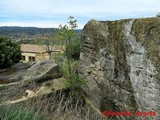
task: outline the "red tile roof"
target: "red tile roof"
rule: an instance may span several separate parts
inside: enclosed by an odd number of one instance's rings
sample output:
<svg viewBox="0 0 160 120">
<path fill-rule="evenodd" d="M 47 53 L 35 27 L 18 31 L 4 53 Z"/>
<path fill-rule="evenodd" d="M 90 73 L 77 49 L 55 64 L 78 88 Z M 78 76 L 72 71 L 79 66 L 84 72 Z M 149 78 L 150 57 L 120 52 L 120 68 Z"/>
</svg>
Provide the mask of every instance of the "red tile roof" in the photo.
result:
<svg viewBox="0 0 160 120">
<path fill-rule="evenodd" d="M 41 45 L 27 44 L 21 44 L 21 51 L 23 52 L 36 53 L 46 53 L 47 51 L 47 47 L 45 45 Z M 59 51 L 59 52 L 63 50 L 64 50 L 64 46 L 50 46 L 50 50 L 55 51 Z"/>
</svg>

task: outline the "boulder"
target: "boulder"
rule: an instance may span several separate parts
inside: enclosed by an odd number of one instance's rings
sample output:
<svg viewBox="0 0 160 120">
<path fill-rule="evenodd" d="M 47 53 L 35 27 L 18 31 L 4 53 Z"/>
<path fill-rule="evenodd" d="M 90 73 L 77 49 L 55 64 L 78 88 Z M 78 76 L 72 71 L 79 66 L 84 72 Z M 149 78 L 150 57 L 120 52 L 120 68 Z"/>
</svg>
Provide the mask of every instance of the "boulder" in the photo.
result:
<svg viewBox="0 0 160 120">
<path fill-rule="evenodd" d="M 156 112 L 156 119 L 160 117 L 160 61 L 160 20 L 159 16 L 154 18 L 134 19 L 130 19 L 114 21 L 100 21 L 92 20 L 87 23 L 82 31 L 81 42 L 80 64 L 79 69 L 79 75 L 86 80 L 87 86 L 83 88 L 87 94 L 96 106 L 102 111 L 106 109 L 108 110 L 124 112 L 122 111 L 129 111 L 133 113 L 136 111 L 144 112 L 145 111 L 151 111 Z"/>
<path fill-rule="evenodd" d="M 55 62 L 54 60 L 44 60 L 39 62 L 38 62 L 28 69 L 26 71 L 23 77 L 21 78 L 24 80 L 34 80 L 39 83 L 42 82 L 43 82 L 49 79 L 53 79 L 62 77 L 62 73 L 60 72 L 59 67 Z"/>
<path fill-rule="evenodd" d="M 17 63 L 11 66 L 10 68 L 2 69 L 0 71 L 3 71 L 1 72 L 0 73 L 0 80 L 3 80 L 7 82 L 19 81 L 22 80 L 22 76 L 25 74 L 26 70 L 32 66 L 34 63 L 35 65 L 35 62 L 23 63 L 19 62 L 21 63 Z"/>
<path fill-rule="evenodd" d="M 0 79 L 0 102 L 3 102 L 9 100 L 13 100 L 19 99 L 20 96 L 25 95 L 25 91 L 28 95 L 28 96 L 32 96 L 33 91 L 34 91 L 40 86 L 48 86 L 49 83 L 50 87 L 55 86 L 55 89 L 60 89 L 64 87 L 65 80 L 63 78 L 59 78 L 63 75 L 62 74 L 59 70 L 59 68 L 57 64 L 56 64 L 54 60 L 45 60 L 38 62 L 26 68 L 21 64 L 21 67 L 18 67 L 20 68 L 23 68 L 23 70 L 21 69 L 21 77 L 19 73 L 20 71 L 16 71 L 11 74 L 13 75 L 17 75 L 17 72 L 21 78 L 20 80 L 15 82 L 11 83 L 5 79 L 6 80 Z M 42 87 L 37 93 L 39 94 L 41 93 L 48 92 L 48 90 L 46 90 Z M 19 68 L 17 67 L 15 67 L 15 69 Z M 38 83 L 43 83 L 41 84 L 36 84 Z M 14 66 L 18 66 L 20 65 L 16 65 Z M 26 65 L 25 63 L 24 66 Z"/>
<path fill-rule="evenodd" d="M 18 63 L 12 66 L 3 72 L 0 73 L 0 81 L 6 81 L 6 83 L 17 81 L 29 80 L 31 81 L 42 82 L 50 79 L 59 78 L 63 75 L 62 74 L 59 69 L 59 67 L 55 62 L 54 60 L 43 60 L 36 63 L 34 62 L 24 63 Z"/>
</svg>

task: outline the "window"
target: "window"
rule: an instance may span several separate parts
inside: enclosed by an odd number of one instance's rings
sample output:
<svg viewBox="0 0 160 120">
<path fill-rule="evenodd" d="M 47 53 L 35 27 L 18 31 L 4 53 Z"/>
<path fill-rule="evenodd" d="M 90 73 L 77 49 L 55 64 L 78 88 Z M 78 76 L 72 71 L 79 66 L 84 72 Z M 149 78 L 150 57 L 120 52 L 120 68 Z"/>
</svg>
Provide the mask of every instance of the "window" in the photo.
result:
<svg viewBox="0 0 160 120">
<path fill-rule="evenodd" d="M 25 61 L 25 56 L 22 56 L 22 60 Z"/>
<path fill-rule="evenodd" d="M 35 61 L 35 57 L 32 57 L 32 61 Z"/>
<path fill-rule="evenodd" d="M 35 61 L 35 57 L 29 56 L 29 61 Z"/>
</svg>

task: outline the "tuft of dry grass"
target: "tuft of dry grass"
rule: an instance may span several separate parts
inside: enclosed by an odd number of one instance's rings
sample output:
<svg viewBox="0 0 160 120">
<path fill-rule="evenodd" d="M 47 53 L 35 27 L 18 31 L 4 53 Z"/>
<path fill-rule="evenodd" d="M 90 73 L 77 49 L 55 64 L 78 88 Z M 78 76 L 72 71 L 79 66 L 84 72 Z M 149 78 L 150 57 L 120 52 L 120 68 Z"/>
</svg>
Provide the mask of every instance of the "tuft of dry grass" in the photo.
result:
<svg viewBox="0 0 160 120">
<path fill-rule="evenodd" d="M 15 106 L 22 106 L 20 107 L 19 107 L 19 111 L 23 110 L 24 109 L 28 111 L 35 111 L 31 113 L 33 118 L 35 114 L 35 120 L 38 120 L 42 118 L 47 120 L 97 120 L 103 120 L 107 119 L 101 116 L 91 108 L 85 103 L 85 100 L 81 94 L 82 94 L 82 91 L 80 90 L 73 91 L 67 90 L 58 90 L 56 91 L 43 96 L 39 96 L 35 98 L 30 99 L 26 101 L 20 102 L 22 103 L 17 103 L 10 106 L 10 107 L 15 108 L 17 107 Z M 25 117 L 24 116 L 30 115 L 31 116 L 27 111 L 23 116 L 17 114 L 21 114 L 20 113 L 16 113 L 12 111 L 15 116 L 16 114 L 22 118 L 20 119 L 23 120 L 27 120 L 23 118 Z M 41 118 L 37 119 L 36 116 L 38 117 L 40 116 Z M 3 108 L 1 107 L 0 107 L 1 109 Z M 8 113 L 11 114 L 11 112 Z M 17 110 L 18 112 L 18 107 Z M 5 119 L 8 120 L 10 119 Z"/>
<path fill-rule="evenodd" d="M 31 98 L 26 101 L 25 101 L 7 106 L 6 108 L 3 106 L 0 107 L 0 120 L 126 120 L 132 120 L 131 118 L 113 117 L 102 117 L 93 107 L 90 102 L 90 106 L 86 101 L 86 98 L 84 98 L 85 94 L 81 89 L 76 90 L 72 91 L 68 89 L 60 89 L 62 90 L 57 90 L 51 93 L 43 95 L 44 96 L 39 96 L 32 98 Z M 137 120 L 150 120 L 150 118 L 144 117 L 137 117 Z"/>
</svg>

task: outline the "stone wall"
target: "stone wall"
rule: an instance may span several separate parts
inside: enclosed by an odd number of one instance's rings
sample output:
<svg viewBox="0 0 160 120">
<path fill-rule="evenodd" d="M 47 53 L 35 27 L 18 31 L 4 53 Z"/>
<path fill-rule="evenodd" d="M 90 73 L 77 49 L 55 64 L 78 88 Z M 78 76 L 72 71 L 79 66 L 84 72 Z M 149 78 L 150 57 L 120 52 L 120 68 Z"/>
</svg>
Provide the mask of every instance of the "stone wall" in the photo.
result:
<svg viewBox="0 0 160 120">
<path fill-rule="evenodd" d="M 22 56 L 25 56 L 25 60 L 22 61 L 26 63 L 31 61 L 30 59 L 29 61 L 29 57 L 34 57 L 34 60 L 31 60 L 37 62 L 38 62 L 42 60 L 48 60 L 49 58 L 49 57 L 48 53 L 32 53 L 22 52 Z"/>
<path fill-rule="evenodd" d="M 87 80 L 87 86 L 84 88 L 90 98 L 97 107 L 102 111 L 105 109 L 116 111 L 129 111 L 133 112 L 138 111 L 153 111 L 157 113 L 157 118 L 160 117 L 160 61 L 160 18 L 156 17 L 155 18 L 133 19 L 129 19 L 114 21 L 100 21 L 92 20 L 87 23 L 84 28 L 82 33 L 81 44 L 80 64 L 79 71 L 80 76 Z"/>
</svg>

